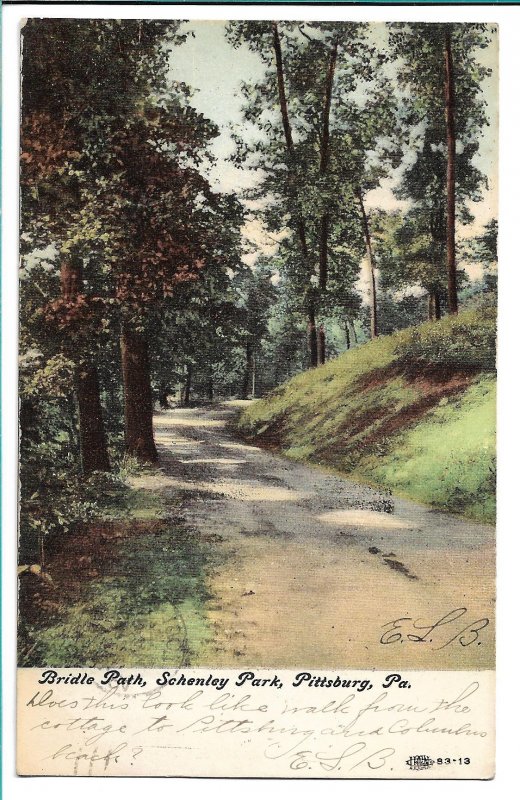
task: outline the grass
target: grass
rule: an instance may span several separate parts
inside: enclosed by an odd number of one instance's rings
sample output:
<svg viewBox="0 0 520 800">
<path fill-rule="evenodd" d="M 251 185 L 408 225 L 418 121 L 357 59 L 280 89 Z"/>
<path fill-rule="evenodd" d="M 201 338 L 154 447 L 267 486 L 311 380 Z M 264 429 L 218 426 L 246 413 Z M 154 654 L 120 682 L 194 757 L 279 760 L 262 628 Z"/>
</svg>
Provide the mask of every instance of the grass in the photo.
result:
<svg viewBox="0 0 520 800">
<path fill-rule="evenodd" d="M 495 319 L 493 309 L 475 310 L 376 339 L 290 381 L 243 411 L 237 426 L 243 436 L 264 446 L 280 450 L 290 458 L 330 467 L 340 472 L 439 508 L 484 521 L 493 521 L 495 513 L 495 386 L 494 360 Z"/>
<path fill-rule="evenodd" d="M 47 569 L 53 581 L 51 586 L 30 575 L 23 577 L 20 594 L 19 656 L 20 666 L 70 667 L 80 665 L 90 667 L 113 666 L 187 666 L 197 662 L 212 634 L 204 612 L 207 599 L 206 576 L 215 549 L 196 532 L 187 528 L 171 500 L 167 507 L 161 495 L 141 489 L 135 490 L 115 484 L 107 494 L 106 519 L 86 526 L 54 544 L 49 554 Z"/>
<path fill-rule="evenodd" d="M 496 384 L 493 378 L 483 374 L 465 392 L 438 405 L 428 413 L 409 431 L 393 438 L 382 457 L 369 455 L 361 459 L 353 474 L 361 480 L 368 480 L 372 483 L 392 487 L 394 491 L 444 510 L 461 513 L 481 521 L 493 521 L 495 514 L 495 422 Z"/>
</svg>

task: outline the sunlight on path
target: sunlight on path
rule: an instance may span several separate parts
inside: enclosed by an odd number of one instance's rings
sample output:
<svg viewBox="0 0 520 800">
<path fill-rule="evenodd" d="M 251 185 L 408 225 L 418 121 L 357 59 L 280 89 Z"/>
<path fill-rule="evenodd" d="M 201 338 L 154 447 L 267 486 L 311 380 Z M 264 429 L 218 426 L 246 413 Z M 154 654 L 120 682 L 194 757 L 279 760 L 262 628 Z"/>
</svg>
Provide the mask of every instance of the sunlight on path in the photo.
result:
<svg viewBox="0 0 520 800">
<path fill-rule="evenodd" d="M 373 528 L 406 529 L 411 529 L 414 527 L 409 522 L 386 513 L 369 510 L 359 509 L 348 509 L 350 510 L 334 511 L 319 515 L 317 518 L 320 522 L 328 524 L 341 526 L 348 525 L 360 526 Z"/>
<path fill-rule="evenodd" d="M 406 640 L 400 648 L 381 645 L 385 624 L 399 618 L 434 622 L 455 609 L 466 607 L 467 622 L 494 616 L 494 532 L 492 526 L 480 525 L 396 497 L 394 514 L 376 510 L 382 496 L 376 491 L 327 471 L 300 464 L 233 439 L 227 423 L 236 409 L 230 404 L 205 408 L 172 410 L 156 417 L 157 441 L 160 449 L 162 474 L 143 482 L 174 496 L 185 491 L 184 513 L 187 523 L 205 536 L 219 535 L 218 563 L 211 576 L 208 612 L 215 636 L 203 663 L 214 666 L 295 666 L 437 668 L 467 669 L 493 666 L 493 624 L 487 625 L 480 647 L 437 647 L 443 640 L 413 646 Z M 440 626 L 439 631 L 456 634 L 458 630 Z"/>
</svg>

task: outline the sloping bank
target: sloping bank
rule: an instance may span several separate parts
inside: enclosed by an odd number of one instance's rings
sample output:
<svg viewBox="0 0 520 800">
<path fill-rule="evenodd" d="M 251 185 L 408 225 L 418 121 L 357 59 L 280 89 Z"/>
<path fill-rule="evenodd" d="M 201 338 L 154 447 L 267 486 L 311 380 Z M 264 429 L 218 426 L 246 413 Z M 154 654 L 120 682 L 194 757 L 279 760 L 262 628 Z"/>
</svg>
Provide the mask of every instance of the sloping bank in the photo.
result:
<svg viewBox="0 0 520 800">
<path fill-rule="evenodd" d="M 495 417 L 496 391 L 495 360 L 495 314 L 492 308 L 483 308 L 404 330 L 390 336 L 381 337 L 346 353 L 321 367 L 301 374 L 245 409 L 237 422 L 239 433 L 253 443 L 280 451 L 290 458 L 331 468 L 356 479 L 436 507 L 484 521 L 493 521 L 495 513 Z"/>
</svg>

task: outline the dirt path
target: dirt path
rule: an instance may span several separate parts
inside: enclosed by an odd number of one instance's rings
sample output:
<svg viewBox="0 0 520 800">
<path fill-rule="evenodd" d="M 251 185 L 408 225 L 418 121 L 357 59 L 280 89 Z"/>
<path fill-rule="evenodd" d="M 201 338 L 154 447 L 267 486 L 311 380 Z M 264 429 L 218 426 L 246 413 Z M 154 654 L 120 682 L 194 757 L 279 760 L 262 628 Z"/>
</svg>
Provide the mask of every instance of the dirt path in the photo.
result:
<svg viewBox="0 0 520 800">
<path fill-rule="evenodd" d="M 493 666 L 493 625 L 483 620 L 494 618 L 494 528 L 435 512 L 418 504 L 396 499 L 393 514 L 377 511 L 381 498 L 375 491 L 322 470 L 301 465 L 235 440 L 225 426 L 237 407 L 230 403 L 208 409 L 173 410 L 158 415 L 155 420 L 162 470 L 156 477 L 143 479 L 144 485 L 167 494 L 186 490 L 186 521 L 203 534 L 220 535 L 218 564 L 211 575 L 209 613 L 215 636 L 203 658 L 208 666 L 332 667 L 466 669 Z M 446 620 L 431 631 L 427 630 L 442 618 Z"/>
</svg>

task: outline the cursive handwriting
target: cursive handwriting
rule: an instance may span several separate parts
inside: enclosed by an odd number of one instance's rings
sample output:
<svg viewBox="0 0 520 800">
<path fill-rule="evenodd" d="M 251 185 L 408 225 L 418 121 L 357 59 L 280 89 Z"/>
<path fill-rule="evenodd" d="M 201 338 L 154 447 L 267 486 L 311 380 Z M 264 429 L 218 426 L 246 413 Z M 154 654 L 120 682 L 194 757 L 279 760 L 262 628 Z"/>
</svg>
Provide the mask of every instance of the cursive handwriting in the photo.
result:
<svg viewBox="0 0 520 800">
<path fill-rule="evenodd" d="M 87 686 L 58 685 L 42 690 L 36 676 L 26 683 L 21 694 L 22 774 L 154 775 L 203 774 L 207 767 L 219 774 L 249 765 L 263 776 L 372 776 L 396 777 L 405 767 L 412 743 L 421 742 L 419 752 L 427 753 L 432 739 L 445 742 L 445 753 L 470 755 L 473 762 L 486 751 L 490 723 L 485 708 L 491 679 L 484 673 L 472 676 L 438 673 L 434 682 L 428 675 L 371 672 L 372 687 L 358 693 L 356 684 L 363 679 L 363 672 L 340 673 L 340 687 L 326 685 L 336 680 L 335 673 L 321 672 L 319 685 L 302 694 L 301 687 L 291 687 L 296 675 L 286 671 L 278 675 L 288 689 L 281 692 L 275 683 L 235 694 L 208 685 L 195 691 L 189 686 L 166 686 L 134 692 L 123 686 L 115 692 L 97 684 Z M 402 628 L 400 635 L 424 636 L 424 630 Z M 153 671 L 145 670 L 142 675 L 153 685 Z M 437 626 L 445 632 L 454 621 Z"/>
<path fill-rule="evenodd" d="M 365 742 L 359 742 L 352 745 L 340 753 L 328 754 L 322 752 L 300 751 L 291 760 L 289 765 L 291 770 L 310 770 L 317 765 L 325 772 L 339 772 L 346 766 L 349 772 L 365 764 L 371 770 L 377 770 L 385 766 L 386 762 L 395 752 L 395 748 L 389 747 L 381 748 L 375 751 L 369 749 L 367 754 L 367 746 Z M 363 752 L 363 756 L 359 761 L 355 758 Z"/>
<path fill-rule="evenodd" d="M 489 624 L 489 618 L 482 618 L 467 622 L 467 608 L 461 607 L 450 611 L 436 621 L 432 623 L 410 617 L 402 617 L 389 621 L 382 626 L 384 630 L 379 640 L 381 644 L 385 645 L 408 642 L 420 644 L 436 644 L 431 650 L 441 650 L 451 645 L 457 644 L 463 647 L 481 644 L 481 633 Z"/>
</svg>

